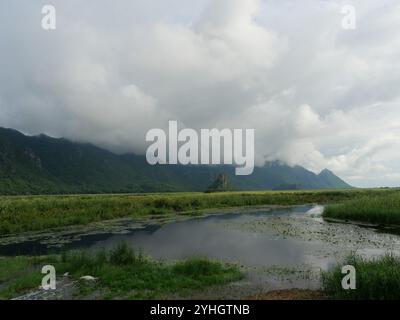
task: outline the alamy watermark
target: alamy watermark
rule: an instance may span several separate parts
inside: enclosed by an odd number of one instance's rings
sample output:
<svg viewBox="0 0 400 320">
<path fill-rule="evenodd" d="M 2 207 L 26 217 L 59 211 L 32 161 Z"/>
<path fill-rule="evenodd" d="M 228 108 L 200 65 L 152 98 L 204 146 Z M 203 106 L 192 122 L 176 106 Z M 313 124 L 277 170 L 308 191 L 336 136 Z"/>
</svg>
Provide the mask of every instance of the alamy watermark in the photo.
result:
<svg viewBox="0 0 400 320">
<path fill-rule="evenodd" d="M 42 15 L 41 25 L 44 30 L 55 30 L 56 28 L 56 10 L 54 6 L 52 5 L 46 5 L 44 6 L 43 6 L 41 11 Z"/>
<path fill-rule="evenodd" d="M 346 30 L 355 30 L 357 25 L 357 23 L 356 10 L 354 6 L 350 5 L 345 5 L 347 6 L 343 6 L 341 12 L 344 16 L 342 19 L 342 28 Z"/>
<path fill-rule="evenodd" d="M 341 13 L 343 16 L 341 21 L 341 25 L 343 29 L 348 30 L 352 30 L 356 29 L 357 24 L 356 9 L 353 5 L 344 5 L 341 9 Z M 41 10 L 42 16 L 41 25 L 44 30 L 56 30 L 56 9 L 54 5 L 47 4 L 43 6 Z"/>
<path fill-rule="evenodd" d="M 254 169 L 254 143 L 255 133 L 254 129 L 224 129 L 220 130 L 216 129 L 201 129 L 199 134 L 194 129 L 186 128 L 179 131 L 177 121 L 169 121 L 168 135 L 163 129 L 152 129 L 147 132 L 146 141 L 152 143 L 148 148 L 146 154 L 146 158 L 149 164 L 153 165 L 158 164 L 178 164 L 186 165 L 191 164 L 195 165 L 200 164 L 207 165 L 212 164 L 216 165 L 221 164 L 232 165 L 236 166 L 235 175 L 251 175 Z"/>
<path fill-rule="evenodd" d="M 48 290 L 55 290 L 56 288 L 56 274 L 55 267 L 51 265 L 44 265 L 41 271 L 43 275 L 44 273 L 45 275 L 42 279 L 42 281 L 41 288 L 47 291 Z"/>
<path fill-rule="evenodd" d="M 350 265 L 344 265 L 341 270 L 342 274 L 346 274 L 343 278 L 341 282 L 342 288 L 345 290 L 355 290 L 356 288 L 356 270 L 354 266 Z"/>
</svg>

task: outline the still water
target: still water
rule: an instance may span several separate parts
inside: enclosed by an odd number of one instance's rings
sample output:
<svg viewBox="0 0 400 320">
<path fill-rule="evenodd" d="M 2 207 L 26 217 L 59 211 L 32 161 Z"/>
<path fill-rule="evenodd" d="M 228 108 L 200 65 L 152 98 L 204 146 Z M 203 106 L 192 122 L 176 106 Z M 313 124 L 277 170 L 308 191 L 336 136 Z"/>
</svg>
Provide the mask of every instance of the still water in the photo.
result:
<svg viewBox="0 0 400 320">
<path fill-rule="evenodd" d="M 251 266 L 274 266 L 309 265 L 325 269 L 342 257 L 355 251 L 368 256 L 378 255 L 400 247 L 400 236 L 379 233 L 374 230 L 352 225 L 326 223 L 320 216 L 323 210 L 322 206 L 300 206 L 285 209 L 263 210 L 248 209 L 239 213 L 227 213 L 161 224 L 148 224 L 140 228 L 128 228 L 122 233 L 105 233 L 75 234 L 73 239 L 55 247 L 49 246 L 47 242 L 48 235 L 33 241 L 24 241 L 0 245 L 0 255 L 26 255 L 54 253 L 70 249 L 84 249 L 95 250 L 101 248 L 111 248 L 122 241 L 156 259 L 180 259 L 193 256 L 201 256 Z"/>
</svg>

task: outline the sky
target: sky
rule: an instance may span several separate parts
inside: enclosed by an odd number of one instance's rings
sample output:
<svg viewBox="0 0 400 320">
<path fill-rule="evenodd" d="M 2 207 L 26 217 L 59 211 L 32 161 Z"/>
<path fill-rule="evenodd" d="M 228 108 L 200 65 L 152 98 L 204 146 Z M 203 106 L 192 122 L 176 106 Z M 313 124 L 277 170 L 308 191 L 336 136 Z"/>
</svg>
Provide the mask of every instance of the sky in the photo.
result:
<svg viewBox="0 0 400 320">
<path fill-rule="evenodd" d="M 352 185 L 361 187 L 400 186 L 400 2 L 396 0 L 170 0 L 76 0 L 60 1 L 1 0 L 0 8 L 0 126 L 14 128 L 28 134 L 45 134 L 98 145 L 115 152 L 133 152 L 144 155 L 147 145 L 145 139 L 146 132 L 153 128 L 167 128 L 169 120 L 177 120 L 182 128 L 255 128 L 255 152 L 257 166 L 269 161 L 279 160 L 292 165 L 301 165 L 317 173 L 327 167 Z M 42 7 L 49 4 L 56 8 L 56 30 L 42 29 Z M 343 28 L 343 7 L 350 5 L 355 9 L 355 29 Z"/>
</svg>

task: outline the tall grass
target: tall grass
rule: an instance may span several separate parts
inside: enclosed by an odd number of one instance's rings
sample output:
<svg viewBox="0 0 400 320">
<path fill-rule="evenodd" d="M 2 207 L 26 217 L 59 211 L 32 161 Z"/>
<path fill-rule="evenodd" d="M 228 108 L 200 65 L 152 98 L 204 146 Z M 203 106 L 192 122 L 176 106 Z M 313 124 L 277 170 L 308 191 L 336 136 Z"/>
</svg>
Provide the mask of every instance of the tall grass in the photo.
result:
<svg viewBox="0 0 400 320">
<path fill-rule="evenodd" d="M 356 273 L 356 290 L 344 290 L 340 284 L 344 276 L 341 272 L 341 266 L 337 266 L 329 272 L 323 273 L 322 278 L 323 289 L 327 295 L 335 299 L 368 300 L 383 300 L 400 299 L 400 258 L 389 254 L 383 257 L 371 260 L 367 260 L 355 255 L 349 257 L 342 265 L 351 265 L 355 267 Z"/>
<path fill-rule="evenodd" d="M 141 217 L 155 215 L 180 214 L 204 209 L 234 207 L 258 205 L 294 205 L 310 203 L 330 203 L 367 195 L 372 195 L 378 193 L 390 193 L 394 191 L 368 190 L 327 190 L 323 191 L 298 191 L 234 192 L 212 194 L 192 193 L 132 195 L 87 195 L 65 196 L 36 196 L 0 197 L 0 235 L 75 225 L 85 225 L 92 222 L 124 217 Z"/>
<path fill-rule="evenodd" d="M 84 251 L 71 251 L 58 256 L 50 256 L 37 259 L 26 257 L 20 257 L 0 258 L 0 263 L 4 268 L 4 276 L 0 280 L 0 298 L 11 298 L 22 294 L 37 287 L 41 282 L 42 275 L 39 267 L 47 263 L 54 265 L 58 276 L 68 272 L 73 280 L 79 280 L 81 276 L 90 275 L 98 279 L 94 282 L 85 283 L 81 281 L 75 288 L 75 294 L 78 299 L 87 296 L 96 297 L 100 299 L 111 299 L 115 298 L 122 299 L 164 298 L 174 295 L 184 296 L 192 291 L 241 279 L 243 276 L 237 267 L 201 258 L 191 258 L 174 263 L 159 262 L 151 259 L 138 252 L 133 251 L 126 243 L 122 243 L 110 250 L 102 250 L 92 253 Z"/>
<path fill-rule="evenodd" d="M 324 212 L 324 217 L 331 218 L 364 222 L 385 225 L 400 225 L 400 191 L 393 193 L 384 193 L 379 195 L 369 196 L 365 196 L 337 204 L 334 204 L 327 206 Z"/>
</svg>

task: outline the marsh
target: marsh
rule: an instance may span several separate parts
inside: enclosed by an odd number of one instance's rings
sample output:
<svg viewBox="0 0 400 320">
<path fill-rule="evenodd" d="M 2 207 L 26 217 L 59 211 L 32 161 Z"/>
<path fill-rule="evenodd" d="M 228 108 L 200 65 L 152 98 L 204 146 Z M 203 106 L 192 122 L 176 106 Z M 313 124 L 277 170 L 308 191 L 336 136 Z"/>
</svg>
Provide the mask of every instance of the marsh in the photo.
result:
<svg viewBox="0 0 400 320">
<path fill-rule="evenodd" d="M 224 297 L 237 298 L 244 294 L 254 294 L 258 292 L 293 288 L 320 289 L 320 270 L 329 270 L 350 254 L 355 252 L 367 258 L 381 256 L 390 251 L 397 253 L 400 246 L 400 235 L 381 233 L 378 229 L 364 227 L 352 224 L 344 224 L 325 222 L 321 215 L 325 207 L 317 205 L 305 205 L 282 208 L 271 207 L 216 211 L 212 215 L 176 220 L 147 222 L 140 225 L 133 225 L 127 222 L 120 224 L 118 228 L 100 230 L 96 231 L 46 235 L 25 241 L 21 239 L 17 242 L 0 245 L 0 255 L 31 255 L 35 253 L 40 255 L 59 253 L 73 249 L 79 249 L 95 252 L 102 249 L 110 250 L 121 242 L 125 242 L 132 248 L 158 261 L 177 261 L 196 256 L 237 265 L 246 276 L 230 289 L 229 295 L 225 290 L 206 293 L 212 298 L 219 298 L 222 293 Z"/>
</svg>

